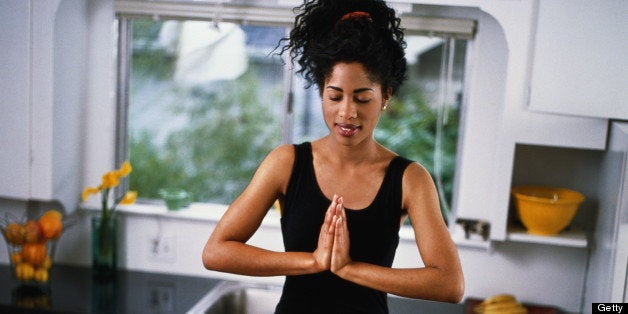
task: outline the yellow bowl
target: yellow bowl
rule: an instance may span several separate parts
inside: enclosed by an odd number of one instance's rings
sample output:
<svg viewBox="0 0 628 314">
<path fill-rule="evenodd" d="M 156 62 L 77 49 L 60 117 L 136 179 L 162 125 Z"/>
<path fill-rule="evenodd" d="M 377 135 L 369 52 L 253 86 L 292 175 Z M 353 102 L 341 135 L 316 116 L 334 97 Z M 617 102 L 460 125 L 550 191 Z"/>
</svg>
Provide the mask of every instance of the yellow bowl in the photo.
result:
<svg viewBox="0 0 628 314">
<path fill-rule="evenodd" d="M 541 235 L 556 235 L 569 225 L 574 217 L 579 206 L 585 199 L 584 195 L 578 192 L 571 190 L 562 188 L 539 186 L 519 186 L 512 189 L 516 207 L 519 218 L 530 234 Z"/>
</svg>

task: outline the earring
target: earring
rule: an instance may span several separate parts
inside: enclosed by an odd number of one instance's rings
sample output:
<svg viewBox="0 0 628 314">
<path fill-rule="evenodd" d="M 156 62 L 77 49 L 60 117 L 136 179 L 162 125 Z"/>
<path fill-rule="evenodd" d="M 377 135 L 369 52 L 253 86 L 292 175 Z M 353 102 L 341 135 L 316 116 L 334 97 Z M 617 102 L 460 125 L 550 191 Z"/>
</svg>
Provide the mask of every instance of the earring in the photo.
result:
<svg viewBox="0 0 628 314">
<path fill-rule="evenodd" d="M 386 104 L 384 104 L 382 108 L 382 111 L 385 111 L 387 109 L 388 105 Z"/>
</svg>

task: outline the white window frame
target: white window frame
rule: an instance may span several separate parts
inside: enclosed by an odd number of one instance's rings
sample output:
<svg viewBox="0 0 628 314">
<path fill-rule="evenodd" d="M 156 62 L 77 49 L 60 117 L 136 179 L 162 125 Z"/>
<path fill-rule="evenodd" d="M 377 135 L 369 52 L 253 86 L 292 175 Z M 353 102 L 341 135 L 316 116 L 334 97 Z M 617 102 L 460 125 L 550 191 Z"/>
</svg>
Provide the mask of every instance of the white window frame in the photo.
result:
<svg viewBox="0 0 628 314">
<path fill-rule="evenodd" d="M 114 0 L 114 11 L 119 20 L 118 27 L 118 35 L 127 32 L 127 36 L 118 36 L 117 84 L 116 103 L 117 111 L 116 115 L 115 164 L 120 164 L 128 158 L 127 141 L 127 127 L 129 64 L 128 54 L 130 35 L 129 18 L 171 19 L 184 20 L 188 19 L 220 22 L 249 23 L 264 26 L 276 26 L 289 28 L 293 25 L 295 14 L 292 7 L 266 7 L 239 5 L 221 2 L 202 1 Z M 442 17 L 419 16 L 401 12 L 401 25 L 407 35 L 446 36 L 457 39 L 472 39 L 475 35 L 477 22 L 469 19 Z M 289 142 L 292 137 L 291 122 L 292 80 L 293 74 L 290 66 L 285 67 L 284 89 L 283 106 L 285 112 L 283 116 L 281 136 L 283 142 Z M 401 229 L 400 234 L 410 237 L 411 230 Z"/>
<path fill-rule="evenodd" d="M 119 35 L 118 46 L 117 111 L 116 118 L 117 123 L 116 134 L 116 164 L 121 164 L 127 157 L 127 125 L 129 65 L 128 55 L 129 43 L 123 41 L 130 38 L 130 29 L 127 18 L 137 17 L 149 17 L 155 19 L 187 19 L 211 21 L 217 22 L 221 21 L 239 23 L 252 23 L 263 26 L 277 26 L 289 28 L 293 25 L 295 14 L 292 7 L 265 7 L 234 4 L 210 1 L 162 1 L 140 0 L 115 0 L 114 5 L 115 14 L 120 18 L 119 29 L 119 34 L 126 32 L 126 37 Z M 474 36 L 476 29 L 476 22 L 468 19 L 419 16 L 408 14 L 400 14 L 402 21 L 401 27 L 405 28 L 407 34 L 419 35 L 438 36 L 446 35 L 452 38 L 469 39 Z M 291 140 L 291 110 L 292 70 L 286 65 L 285 70 L 284 89 L 283 106 L 285 112 L 282 123 L 282 142 L 287 142 Z"/>
</svg>

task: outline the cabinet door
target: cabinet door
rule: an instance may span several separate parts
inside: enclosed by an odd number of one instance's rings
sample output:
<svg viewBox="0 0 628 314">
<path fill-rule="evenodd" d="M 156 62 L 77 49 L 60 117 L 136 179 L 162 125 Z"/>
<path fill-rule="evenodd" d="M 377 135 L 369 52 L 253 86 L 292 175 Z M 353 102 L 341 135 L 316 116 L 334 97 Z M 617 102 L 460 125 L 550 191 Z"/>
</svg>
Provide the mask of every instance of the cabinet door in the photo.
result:
<svg viewBox="0 0 628 314">
<path fill-rule="evenodd" d="M 589 304 L 598 300 L 608 300 L 608 302 L 621 302 L 626 292 L 625 279 L 627 275 L 628 251 L 628 123 L 615 122 L 611 124 L 608 149 L 601 164 L 599 187 L 599 201 L 592 238 L 595 245 L 591 247 L 586 286 L 596 288 L 586 290 L 583 304 Z"/>
<path fill-rule="evenodd" d="M 628 41 L 625 36 L 628 31 L 628 1 L 622 0 L 603 0 L 599 1 L 573 0 L 538 1 L 538 17 L 534 48 L 529 106 L 532 110 L 593 117 L 628 119 L 628 57 Z"/>
<path fill-rule="evenodd" d="M 0 42 L 3 46 L 0 50 L 0 173 L 2 177 L 0 185 L 0 197 L 15 198 L 25 198 L 29 196 L 30 182 L 30 142 L 31 138 L 30 97 L 30 6 L 29 1 L 0 1 Z"/>
</svg>

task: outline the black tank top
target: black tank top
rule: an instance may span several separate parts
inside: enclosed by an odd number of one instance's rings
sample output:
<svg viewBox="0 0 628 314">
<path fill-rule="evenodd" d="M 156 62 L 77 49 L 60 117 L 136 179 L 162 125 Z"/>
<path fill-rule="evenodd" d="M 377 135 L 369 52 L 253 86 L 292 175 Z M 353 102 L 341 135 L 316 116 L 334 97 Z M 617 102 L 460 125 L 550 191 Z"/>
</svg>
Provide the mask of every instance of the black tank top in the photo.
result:
<svg viewBox="0 0 628 314">
<path fill-rule="evenodd" d="M 353 260 L 384 266 L 391 267 L 399 240 L 398 232 L 400 227 L 402 188 L 402 174 L 411 161 L 397 155 L 389 164 L 382 183 L 372 203 L 366 208 L 359 210 L 346 209 L 347 221 L 350 238 L 350 255 Z M 276 308 L 277 313 L 388 313 L 387 298 L 385 293 L 350 282 L 340 278 L 329 271 L 319 273 L 286 277 L 281 299 Z M 331 202 L 322 192 L 316 180 L 314 170 L 311 143 L 307 142 L 295 146 L 295 159 L 290 180 L 287 189 L 281 221 L 283 240 L 286 251 L 305 252 L 313 252 L 316 248 L 320 229 L 324 219 L 324 215 Z"/>
</svg>

